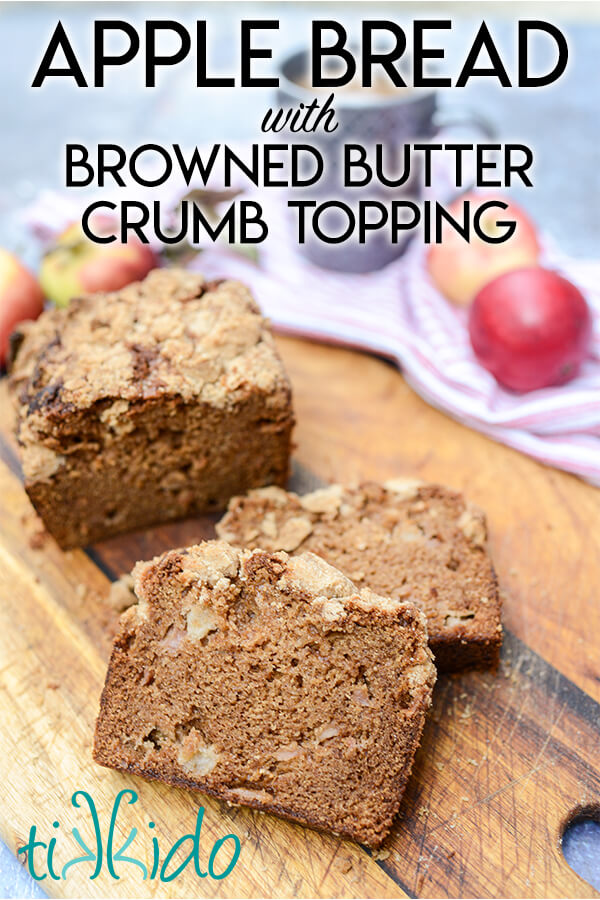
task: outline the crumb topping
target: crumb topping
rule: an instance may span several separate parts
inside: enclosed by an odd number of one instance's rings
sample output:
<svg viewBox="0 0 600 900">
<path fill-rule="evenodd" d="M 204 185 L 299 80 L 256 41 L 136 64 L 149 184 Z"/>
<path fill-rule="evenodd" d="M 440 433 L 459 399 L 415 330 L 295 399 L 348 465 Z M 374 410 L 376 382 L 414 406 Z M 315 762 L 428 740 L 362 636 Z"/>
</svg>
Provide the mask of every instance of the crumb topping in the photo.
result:
<svg viewBox="0 0 600 900">
<path fill-rule="evenodd" d="M 496 629 L 501 617 L 496 578 L 487 549 L 487 527 L 484 513 L 457 493 L 445 488 L 406 478 L 389 481 L 382 485 L 372 482 L 354 486 L 331 485 L 302 496 L 276 488 L 256 489 L 244 496 L 232 498 L 227 513 L 216 526 L 219 537 L 234 544 L 274 551 L 282 549 L 295 554 L 316 554 L 348 574 L 358 588 L 371 588 L 379 596 L 411 600 L 426 612 L 432 644 L 470 639 L 497 640 Z"/>
<path fill-rule="evenodd" d="M 367 588 L 358 589 L 348 577 L 311 551 L 290 557 L 285 551 L 269 552 L 258 549 L 245 549 L 234 547 L 220 539 L 188 547 L 184 550 L 173 550 L 146 562 L 139 562 L 132 573 L 136 596 L 144 597 L 148 594 L 147 585 L 156 575 L 174 578 L 184 588 L 187 601 L 187 629 L 195 639 L 201 639 L 218 626 L 214 611 L 208 608 L 212 591 L 227 598 L 232 583 L 254 580 L 259 570 L 281 594 L 299 593 L 320 612 L 326 622 L 343 619 L 350 609 L 360 609 L 386 615 L 396 616 L 406 611 L 406 603 L 382 597 Z M 409 604 L 411 615 L 426 629 L 425 619 L 420 610 Z"/>
</svg>

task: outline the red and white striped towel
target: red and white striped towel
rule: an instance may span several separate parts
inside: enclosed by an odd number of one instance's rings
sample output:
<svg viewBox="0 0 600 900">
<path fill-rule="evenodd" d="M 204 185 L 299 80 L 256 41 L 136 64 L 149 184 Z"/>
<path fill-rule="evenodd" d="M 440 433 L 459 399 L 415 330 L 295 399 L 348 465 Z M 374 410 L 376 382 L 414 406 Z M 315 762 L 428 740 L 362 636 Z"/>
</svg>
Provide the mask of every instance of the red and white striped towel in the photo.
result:
<svg viewBox="0 0 600 900">
<path fill-rule="evenodd" d="M 450 306 L 431 284 L 424 265 L 424 248 L 415 240 L 405 256 L 377 272 L 362 275 L 342 274 L 313 266 L 299 255 L 286 220 L 286 208 L 278 194 L 260 194 L 270 236 L 260 248 L 260 266 L 218 246 L 210 246 L 191 264 L 210 277 L 227 276 L 247 281 L 276 329 L 378 353 L 397 361 L 407 380 L 428 402 L 460 421 L 547 464 L 567 470 L 600 486 L 600 261 L 586 262 L 566 258 L 548 243 L 542 262 L 564 274 L 582 289 L 594 314 L 593 351 L 576 380 L 566 385 L 518 395 L 503 390 L 475 360 L 467 335 L 465 311 Z M 31 228 L 47 233 L 74 217 L 74 209 L 56 195 L 48 195 L 26 215 Z"/>
</svg>

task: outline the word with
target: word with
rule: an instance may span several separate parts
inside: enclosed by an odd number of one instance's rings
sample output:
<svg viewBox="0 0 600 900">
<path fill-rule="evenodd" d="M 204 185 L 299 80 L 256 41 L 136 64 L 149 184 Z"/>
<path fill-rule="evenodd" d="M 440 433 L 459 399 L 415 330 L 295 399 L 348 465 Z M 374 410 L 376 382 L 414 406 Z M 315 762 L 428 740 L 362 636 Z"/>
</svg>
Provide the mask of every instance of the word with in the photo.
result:
<svg viewBox="0 0 600 900">
<path fill-rule="evenodd" d="M 267 112 L 260 127 L 262 132 L 280 132 L 284 130 L 294 133 L 302 132 L 315 133 L 321 125 L 325 133 L 330 133 L 338 129 L 338 124 L 335 120 L 335 112 L 333 108 L 334 94 L 330 94 L 325 103 L 321 105 L 316 97 L 308 104 L 300 102 L 296 108 L 289 108 L 285 111 L 281 108 L 275 112 L 271 107 Z"/>
</svg>

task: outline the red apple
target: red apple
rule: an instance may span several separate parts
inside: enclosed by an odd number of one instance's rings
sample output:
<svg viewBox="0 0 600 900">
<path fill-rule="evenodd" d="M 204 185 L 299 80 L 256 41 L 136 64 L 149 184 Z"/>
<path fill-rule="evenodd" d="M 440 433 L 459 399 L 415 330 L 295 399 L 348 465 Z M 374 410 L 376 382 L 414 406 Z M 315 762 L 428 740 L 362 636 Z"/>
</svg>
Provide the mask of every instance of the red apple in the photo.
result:
<svg viewBox="0 0 600 900">
<path fill-rule="evenodd" d="M 440 292 L 453 303 L 460 306 L 468 306 L 480 288 L 497 276 L 510 270 L 536 264 L 539 258 L 540 248 L 534 224 L 518 205 L 504 197 L 471 192 L 462 196 L 449 205 L 449 211 L 457 221 L 462 221 L 463 201 L 470 201 L 472 210 L 491 200 L 508 203 L 508 209 L 491 208 L 482 213 L 480 223 L 483 232 L 489 236 L 499 236 L 507 230 L 497 223 L 510 220 L 516 221 L 516 230 L 506 242 L 489 244 L 472 232 L 470 242 L 466 242 L 456 231 L 448 229 L 444 231 L 443 243 L 430 246 L 427 256 L 427 268 L 434 283 Z"/>
<path fill-rule="evenodd" d="M 9 339 L 16 326 L 22 321 L 37 318 L 43 309 L 43 293 L 36 279 L 20 262 L 14 255 L 0 248 L 0 367 L 5 365 L 9 344 Z"/>
<path fill-rule="evenodd" d="M 555 272 L 538 267 L 530 267 L 505 273 L 484 287 L 477 295 L 470 310 L 469 333 L 474 352 L 480 363 L 493 374 L 499 383 L 512 390 L 522 392 L 565 383 L 576 375 L 589 350 L 592 331 L 592 319 L 586 300 L 575 286 Z"/>
<path fill-rule="evenodd" d="M 125 244 L 115 242 L 108 244 L 98 244 L 86 238 L 79 224 L 73 224 L 60 235 L 55 246 L 46 253 L 40 266 L 40 282 L 47 297 L 58 306 L 66 306 L 72 297 L 88 292 L 117 290 L 134 281 L 144 278 L 150 270 L 158 265 L 157 257 L 150 247 L 133 237 Z M 102 223 L 94 221 L 94 232 L 102 234 Z"/>
</svg>

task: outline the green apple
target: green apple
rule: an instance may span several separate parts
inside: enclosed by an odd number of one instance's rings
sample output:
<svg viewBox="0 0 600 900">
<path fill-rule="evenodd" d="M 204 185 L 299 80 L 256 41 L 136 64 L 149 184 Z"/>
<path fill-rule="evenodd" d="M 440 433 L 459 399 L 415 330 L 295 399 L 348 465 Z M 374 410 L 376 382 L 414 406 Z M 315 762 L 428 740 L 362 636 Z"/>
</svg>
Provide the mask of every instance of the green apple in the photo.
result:
<svg viewBox="0 0 600 900">
<path fill-rule="evenodd" d="M 79 223 L 73 223 L 59 237 L 56 243 L 43 257 L 39 273 L 40 283 L 45 294 L 55 305 L 65 307 L 72 298 L 89 292 L 118 290 L 131 282 L 144 278 L 150 270 L 158 265 L 157 257 L 149 246 L 136 239 L 131 239 L 125 244 L 115 242 L 108 244 L 99 244 L 87 239 Z"/>
<path fill-rule="evenodd" d="M 43 309 L 43 293 L 38 283 L 34 277 L 12 253 L 0 248 L 0 366 L 5 365 L 9 346 L 9 339 L 15 328 L 21 321 L 37 318 Z"/>
</svg>

